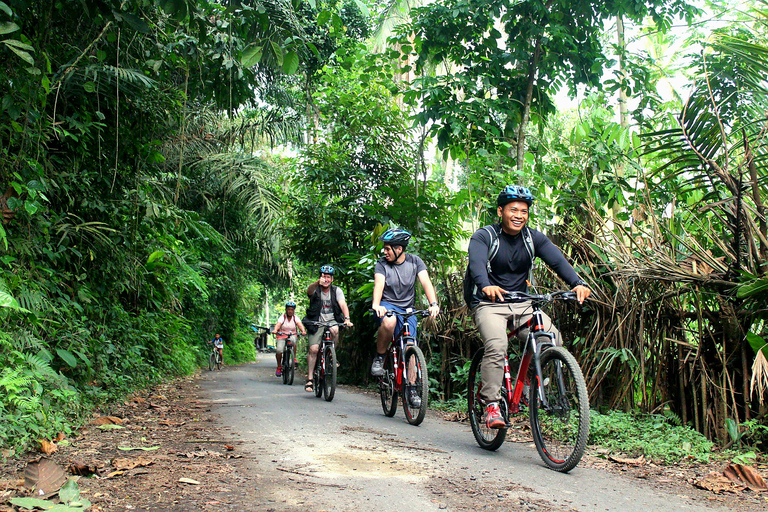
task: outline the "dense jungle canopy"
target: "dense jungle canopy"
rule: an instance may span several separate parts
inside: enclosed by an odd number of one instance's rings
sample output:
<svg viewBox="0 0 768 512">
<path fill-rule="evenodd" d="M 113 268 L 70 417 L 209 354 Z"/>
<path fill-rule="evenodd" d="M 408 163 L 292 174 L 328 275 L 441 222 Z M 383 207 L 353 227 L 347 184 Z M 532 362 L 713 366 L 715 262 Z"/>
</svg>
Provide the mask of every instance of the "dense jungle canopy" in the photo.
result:
<svg viewBox="0 0 768 512">
<path fill-rule="evenodd" d="M 765 1 L 577 0 L 0 0 L 0 380 L 0 444 L 5 457 L 36 439 L 70 431 L 92 407 L 164 379 L 194 372 L 206 358 L 206 341 L 219 331 L 227 342 L 225 363 L 253 359 L 254 326 L 272 325 L 288 298 L 306 308 L 306 289 L 323 263 L 335 265 L 356 326 L 343 334 L 339 350 L 343 381 L 365 384 L 374 345 L 374 325 L 369 312 L 379 233 L 393 225 L 414 234 L 410 249 L 426 260 L 443 312 L 422 327 L 434 401 L 462 401 L 469 359 L 480 343 L 460 293 L 471 231 L 495 220 L 494 199 L 502 185 L 520 183 L 536 191 L 531 223 L 558 244 L 594 291 L 588 305 L 553 311 L 586 376 L 593 410 L 653 413 L 692 427 L 722 445 L 745 441 L 765 450 L 768 439 L 768 308 L 768 231 L 764 200 L 768 185 L 768 5 Z M 564 286 L 541 264 L 535 269 L 540 291 Z"/>
</svg>

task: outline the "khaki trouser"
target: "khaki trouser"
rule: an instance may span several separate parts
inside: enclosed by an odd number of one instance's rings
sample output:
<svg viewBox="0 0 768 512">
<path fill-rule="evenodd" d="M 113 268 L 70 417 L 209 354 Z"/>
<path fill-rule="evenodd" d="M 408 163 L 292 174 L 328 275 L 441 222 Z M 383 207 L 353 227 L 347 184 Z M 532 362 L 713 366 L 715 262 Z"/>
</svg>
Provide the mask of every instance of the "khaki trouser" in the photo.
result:
<svg viewBox="0 0 768 512">
<path fill-rule="evenodd" d="M 474 320 L 484 344 L 485 352 L 481 367 L 482 390 L 479 397 L 486 402 L 497 401 L 500 397 L 499 391 L 501 386 L 503 377 L 504 359 L 508 349 L 507 328 L 514 329 L 528 321 L 532 316 L 532 308 L 529 301 L 510 303 L 481 303 L 472 311 Z M 561 339 L 559 331 L 553 326 L 551 320 L 546 314 L 542 313 L 544 330 L 554 333 L 556 344 L 561 345 Z M 524 342 L 527 338 L 529 329 L 523 327 L 518 334 L 518 338 Z M 514 371 L 512 377 L 515 377 Z"/>
</svg>

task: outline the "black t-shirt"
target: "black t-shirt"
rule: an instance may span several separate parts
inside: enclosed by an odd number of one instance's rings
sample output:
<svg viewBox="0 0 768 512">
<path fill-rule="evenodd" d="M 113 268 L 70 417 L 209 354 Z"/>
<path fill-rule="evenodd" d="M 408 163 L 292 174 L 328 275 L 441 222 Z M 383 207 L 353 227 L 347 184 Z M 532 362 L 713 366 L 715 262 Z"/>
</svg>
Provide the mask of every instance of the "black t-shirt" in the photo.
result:
<svg viewBox="0 0 768 512">
<path fill-rule="evenodd" d="M 513 236 L 506 233 L 497 226 L 489 226 L 500 233 L 498 253 L 491 263 L 491 273 L 487 272 L 488 248 L 491 242 L 491 236 L 485 228 L 478 229 L 472 236 L 469 245 L 469 269 L 473 279 L 479 289 L 489 286 L 498 286 L 509 292 L 527 290 L 526 282 L 532 263 L 522 235 L 518 234 Z M 530 231 L 535 251 L 535 257 L 539 257 L 563 279 L 569 286 L 574 287 L 580 282 L 580 278 L 559 249 L 542 232 L 526 227 Z"/>
</svg>

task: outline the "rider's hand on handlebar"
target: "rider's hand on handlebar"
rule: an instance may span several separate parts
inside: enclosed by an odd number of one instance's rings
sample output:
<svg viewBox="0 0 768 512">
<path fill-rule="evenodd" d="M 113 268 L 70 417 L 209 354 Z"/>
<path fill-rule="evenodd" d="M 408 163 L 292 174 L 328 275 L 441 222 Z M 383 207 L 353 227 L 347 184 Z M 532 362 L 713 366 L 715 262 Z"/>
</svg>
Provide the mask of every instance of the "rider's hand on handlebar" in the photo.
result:
<svg viewBox="0 0 768 512">
<path fill-rule="evenodd" d="M 430 315 L 430 317 L 435 318 L 439 314 L 440 310 L 439 305 L 433 305 L 428 308 Z"/>
<path fill-rule="evenodd" d="M 348 328 L 353 326 L 353 324 L 349 318 L 345 318 L 344 323 L 344 325 Z"/>
<path fill-rule="evenodd" d="M 586 286 L 582 285 L 578 285 L 571 290 L 576 293 L 576 298 L 581 305 L 591 294 L 591 290 Z"/>
<path fill-rule="evenodd" d="M 482 289 L 483 293 L 493 302 L 504 302 L 504 295 L 508 293 L 507 291 L 498 286 L 487 286 Z"/>
<path fill-rule="evenodd" d="M 372 306 L 372 308 L 378 317 L 380 318 L 384 317 L 387 311 L 388 310 L 384 307 L 379 305 L 380 306 Z"/>
</svg>

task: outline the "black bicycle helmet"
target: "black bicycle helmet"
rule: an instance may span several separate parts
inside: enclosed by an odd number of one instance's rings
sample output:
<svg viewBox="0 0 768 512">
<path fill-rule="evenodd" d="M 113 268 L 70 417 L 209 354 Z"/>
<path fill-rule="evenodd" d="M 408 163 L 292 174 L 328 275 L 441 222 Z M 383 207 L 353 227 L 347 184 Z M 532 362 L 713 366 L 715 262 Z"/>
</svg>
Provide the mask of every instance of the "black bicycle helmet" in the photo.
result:
<svg viewBox="0 0 768 512">
<path fill-rule="evenodd" d="M 507 185 L 499 194 L 497 200 L 497 206 L 502 207 L 511 202 L 516 201 L 522 201 L 528 204 L 529 208 L 532 205 L 535 199 L 530 190 L 526 187 L 514 185 Z"/>
<path fill-rule="evenodd" d="M 296 303 L 293 301 L 287 301 L 285 305 L 286 308 L 291 307 L 295 308 L 296 307 Z"/>
<path fill-rule="evenodd" d="M 406 248 L 411 237 L 410 233 L 404 230 L 398 228 L 394 228 L 388 230 L 379 237 L 379 240 L 383 241 L 383 242 L 393 246 L 400 246 Z"/>
<path fill-rule="evenodd" d="M 335 270 L 333 266 L 329 265 L 324 265 L 320 267 L 320 274 L 325 274 L 334 275 Z"/>
</svg>

